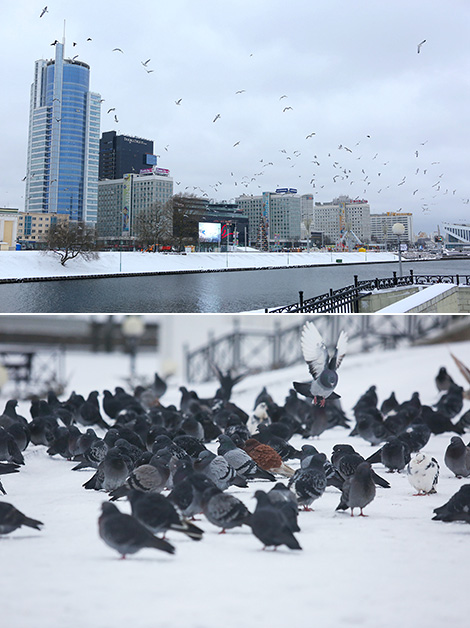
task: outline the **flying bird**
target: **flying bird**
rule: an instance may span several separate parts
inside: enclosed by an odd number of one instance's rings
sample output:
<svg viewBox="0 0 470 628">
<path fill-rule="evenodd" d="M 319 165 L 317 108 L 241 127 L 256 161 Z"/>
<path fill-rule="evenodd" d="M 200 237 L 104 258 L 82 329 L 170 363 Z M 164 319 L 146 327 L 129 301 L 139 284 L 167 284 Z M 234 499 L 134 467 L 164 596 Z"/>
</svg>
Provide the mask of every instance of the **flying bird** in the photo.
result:
<svg viewBox="0 0 470 628">
<path fill-rule="evenodd" d="M 115 108 L 111 108 L 110 109 L 109 108 L 107 112 L 109 115 L 110 112 L 115 111 Z"/>
<path fill-rule="evenodd" d="M 240 144 L 240 141 L 238 141 L 232 146 L 234 147 Z"/>
<path fill-rule="evenodd" d="M 59 42 L 60 41 L 56 40 L 50 44 L 52 45 L 50 46 L 54 46 L 58 44 Z"/>
<path fill-rule="evenodd" d="M 338 376 L 336 372 L 340 365 L 347 350 L 348 334 L 342 330 L 339 336 L 334 354 L 330 356 L 323 340 L 318 330 L 312 322 L 308 320 L 303 327 L 301 338 L 301 346 L 303 355 L 313 379 L 312 382 L 304 383 L 294 382 L 293 385 L 296 391 L 304 396 L 313 398 L 315 405 L 320 398 L 320 405 L 324 406 L 327 398 L 335 399 L 339 397 L 334 391 L 338 381 Z"/>
<path fill-rule="evenodd" d="M 240 94 L 245 92 L 247 90 L 241 89 L 243 90 L 239 90 L 234 93 L 236 94 Z"/>
<path fill-rule="evenodd" d="M 286 107 L 283 109 L 283 112 L 287 112 L 285 111 L 290 110 L 294 109 L 290 106 Z"/>
<path fill-rule="evenodd" d="M 118 48 L 114 48 L 113 51 L 118 51 L 122 53 L 123 53 L 122 49 Z"/>
<path fill-rule="evenodd" d="M 150 58 L 148 59 L 144 62 L 141 62 L 143 66 L 147 66 L 147 65 L 150 61 L 151 59 Z"/>
<path fill-rule="evenodd" d="M 175 102 L 176 105 L 180 105 L 182 101 L 182 98 L 180 98 L 176 101 Z"/>
<path fill-rule="evenodd" d="M 116 114 L 114 117 L 115 122 L 118 123 L 118 118 Z"/>
<path fill-rule="evenodd" d="M 417 52 L 419 55 L 422 46 L 426 41 L 426 39 L 422 41 L 418 44 L 417 48 Z"/>
<path fill-rule="evenodd" d="M 284 98 L 287 98 L 287 95 L 283 95 L 278 99 L 280 100 Z"/>
<path fill-rule="evenodd" d="M 145 69 L 147 73 L 151 73 L 155 71 L 154 70 L 145 68 Z"/>
<path fill-rule="evenodd" d="M 308 134 L 310 135 L 307 135 L 305 139 L 308 139 L 316 135 L 315 134 L 313 131 L 312 133 Z"/>
<path fill-rule="evenodd" d="M 44 13 L 48 12 L 48 7 L 47 5 L 42 9 L 41 13 L 39 17 L 41 18 L 46 14 Z"/>
<path fill-rule="evenodd" d="M 215 122 L 221 117 L 220 114 L 217 114 L 214 119 L 213 122 Z"/>
</svg>

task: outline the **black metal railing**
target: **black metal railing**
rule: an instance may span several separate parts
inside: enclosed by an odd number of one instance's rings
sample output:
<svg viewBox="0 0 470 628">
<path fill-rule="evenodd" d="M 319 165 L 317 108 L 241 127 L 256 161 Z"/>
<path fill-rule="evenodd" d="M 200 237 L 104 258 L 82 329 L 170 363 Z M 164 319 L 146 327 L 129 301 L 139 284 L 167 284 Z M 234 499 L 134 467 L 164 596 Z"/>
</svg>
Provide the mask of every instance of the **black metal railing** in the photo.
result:
<svg viewBox="0 0 470 628">
<path fill-rule="evenodd" d="M 358 280 L 358 276 L 354 274 L 354 284 L 335 290 L 330 289 L 330 292 L 305 300 L 303 291 L 299 291 L 299 302 L 274 309 L 265 308 L 265 313 L 359 313 L 359 300 L 370 295 L 373 290 L 383 290 L 414 285 L 429 285 L 444 283 L 470 286 L 470 275 L 437 275 L 433 274 L 421 275 L 415 275 L 412 269 L 408 275 L 400 276 L 394 271 L 392 277 L 366 280 Z"/>
</svg>

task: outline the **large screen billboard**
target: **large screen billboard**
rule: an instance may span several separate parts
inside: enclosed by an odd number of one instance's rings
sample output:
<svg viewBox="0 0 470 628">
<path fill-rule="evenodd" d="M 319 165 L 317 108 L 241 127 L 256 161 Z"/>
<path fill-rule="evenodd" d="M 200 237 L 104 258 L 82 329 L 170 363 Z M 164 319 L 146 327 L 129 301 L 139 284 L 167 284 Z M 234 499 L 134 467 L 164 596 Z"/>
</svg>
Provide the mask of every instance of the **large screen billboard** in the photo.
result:
<svg viewBox="0 0 470 628">
<path fill-rule="evenodd" d="M 219 243 L 221 238 L 221 223 L 215 223 L 199 222 L 199 242 L 215 243 Z"/>
</svg>

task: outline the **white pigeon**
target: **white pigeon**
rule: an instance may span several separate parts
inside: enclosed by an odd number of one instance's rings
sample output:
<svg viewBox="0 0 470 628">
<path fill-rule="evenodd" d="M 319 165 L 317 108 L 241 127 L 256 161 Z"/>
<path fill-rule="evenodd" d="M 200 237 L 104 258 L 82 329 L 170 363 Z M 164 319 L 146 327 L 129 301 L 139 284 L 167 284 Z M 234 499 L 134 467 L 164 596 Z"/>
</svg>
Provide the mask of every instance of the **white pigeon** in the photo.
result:
<svg viewBox="0 0 470 628">
<path fill-rule="evenodd" d="M 293 385 L 296 391 L 304 396 L 313 398 L 315 405 L 320 398 L 320 405 L 324 407 L 326 398 L 336 399 L 340 397 L 334 391 L 338 381 L 337 371 L 346 353 L 348 340 L 348 334 L 342 330 L 339 336 L 334 354 L 330 356 L 323 340 L 318 330 L 312 322 L 308 320 L 303 327 L 301 338 L 301 347 L 303 355 L 313 379 L 311 383 L 304 383 L 294 382 Z"/>
<path fill-rule="evenodd" d="M 260 424 L 267 425 L 271 424 L 271 420 L 267 412 L 268 408 L 266 402 L 260 402 L 256 407 L 252 415 L 247 422 L 247 427 L 251 435 L 255 434 L 258 430 Z"/>
<path fill-rule="evenodd" d="M 426 495 L 437 492 L 435 488 L 438 482 L 439 472 L 439 464 L 435 458 L 420 452 L 412 459 L 410 461 L 406 468 L 408 480 L 413 487 L 417 491 L 416 495 Z"/>
</svg>

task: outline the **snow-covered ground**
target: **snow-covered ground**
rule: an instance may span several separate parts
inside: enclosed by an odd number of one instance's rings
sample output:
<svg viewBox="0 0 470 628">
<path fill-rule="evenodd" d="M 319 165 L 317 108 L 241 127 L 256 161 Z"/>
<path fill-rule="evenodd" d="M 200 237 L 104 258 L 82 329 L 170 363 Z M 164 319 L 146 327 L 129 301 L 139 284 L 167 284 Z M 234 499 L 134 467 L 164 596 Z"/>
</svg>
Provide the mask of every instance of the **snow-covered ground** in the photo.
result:
<svg viewBox="0 0 470 628">
<path fill-rule="evenodd" d="M 65 266 L 61 265 L 57 256 L 51 252 L 23 251 L 5 251 L 0 253 L 0 278 L 67 276 L 95 274 L 148 273 L 234 269 L 335 264 L 339 258 L 343 264 L 352 263 L 371 263 L 396 260 L 396 254 L 381 252 L 356 252 L 266 253 L 240 250 L 236 252 L 222 253 L 201 253 L 175 254 L 132 252 L 101 252 L 98 260 L 86 261 L 80 257 L 68 261 Z"/>
<path fill-rule="evenodd" d="M 1 478 L 9 495 L 1 498 L 45 524 L 41 532 L 24 528 L 0 539 L 1 568 L 0 573 L 0 625 L 15 628 L 57 628 L 65 626 L 155 628 L 248 628 L 259 626 L 278 628 L 361 626 L 368 628 L 409 628 L 413 626 L 466 628 L 468 624 L 468 564 L 470 553 L 470 525 L 431 521 L 433 508 L 442 505 L 466 480 L 457 480 L 443 464 L 443 456 L 451 434 L 433 436 L 424 451 L 436 457 L 442 466 L 437 495 L 416 498 L 404 474 L 386 475 L 392 486 L 390 490 L 378 489 L 376 498 L 366 509 L 367 519 L 335 511 L 340 493 L 331 487 L 314 505 L 314 512 L 300 512 L 298 539 L 304 551 L 293 553 L 284 547 L 266 552 L 248 528 L 237 528 L 224 535 L 204 519 L 198 524 L 206 531 L 203 541 L 196 543 L 169 533 L 168 538 L 177 547 L 174 557 L 149 549 L 123 560 L 98 538 L 97 519 L 105 494 L 83 489 L 82 485 L 91 475 L 91 471 L 71 472 L 72 463 L 48 456 L 43 446 L 28 448 L 22 472 Z M 458 383 L 467 387 L 450 357 L 450 351 L 468 363 L 470 342 L 347 355 L 341 367 L 338 389 L 346 414 L 352 418 L 352 407 L 367 387 L 376 384 L 380 402 L 394 391 L 401 402 L 418 390 L 423 403 L 433 404 L 439 396 L 433 380 L 440 366 L 445 366 Z M 83 393 L 121 385 L 128 372 L 128 357 L 77 354 L 67 357 L 68 389 Z M 233 401 L 249 412 L 263 385 L 281 405 L 293 381 L 308 379 L 307 367 L 303 365 L 248 377 L 234 388 Z M 366 457 L 375 450 L 361 439 L 348 437 L 348 430 L 337 427 L 312 442 L 329 456 L 335 443 L 350 443 Z M 232 491 L 252 509 L 254 488 L 268 489 L 271 485 L 260 482 Z M 139 373 L 151 377 L 156 363 L 155 356 L 141 356 L 138 363 Z M 162 401 L 179 404 L 181 381 L 173 381 Z M 216 382 L 196 387 L 201 397 L 214 394 Z M 21 401 L 20 412 L 29 417 L 29 404 Z M 306 442 L 297 437 L 291 442 L 298 447 Z M 127 503 L 118 502 L 121 509 L 127 511 Z M 385 474 L 380 464 L 375 470 Z M 8 393 L 3 390 L 1 404 Z"/>
</svg>

